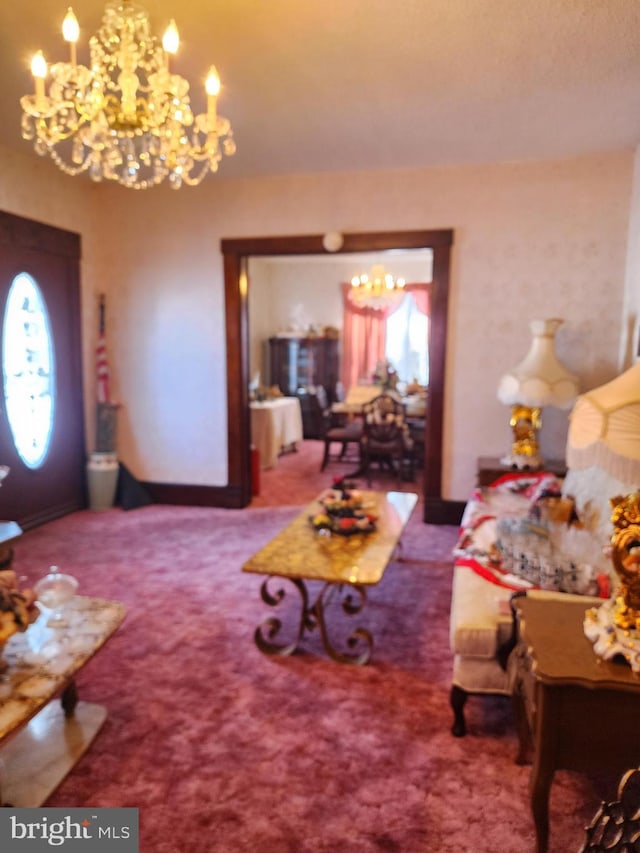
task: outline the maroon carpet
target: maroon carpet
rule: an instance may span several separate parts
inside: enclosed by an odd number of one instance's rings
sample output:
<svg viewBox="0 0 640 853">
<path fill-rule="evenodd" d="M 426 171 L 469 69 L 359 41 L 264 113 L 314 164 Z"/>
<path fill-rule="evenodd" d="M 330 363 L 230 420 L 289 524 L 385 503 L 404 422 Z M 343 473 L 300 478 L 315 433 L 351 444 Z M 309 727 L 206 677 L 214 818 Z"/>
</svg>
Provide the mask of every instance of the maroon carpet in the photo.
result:
<svg viewBox="0 0 640 853">
<path fill-rule="evenodd" d="M 469 736 L 457 740 L 450 735 L 448 617 L 454 528 L 423 525 L 419 506 L 404 536 L 403 562 L 392 563 L 357 622 L 375 633 L 373 661 L 366 667 L 343 666 L 328 660 L 316 635 L 310 636 L 304 653 L 281 659 L 260 654 L 253 641 L 254 628 L 270 613 L 259 597 L 260 578 L 241 573 L 242 562 L 277 532 L 330 480 L 337 467 L 318 475 L 321 446 L 314 441 L 262 476 L 262 496 L 244 511 L 156 506 L 130 511 L 80 512 L 26 533 L 16 545 L 17 570 L 33 581 L 54 564 L 78 577 L 82 594 L 119 598 L 129 610 L 124 626 L 79 676 L 81 698 L 106 704 L 108 720 L 88 753 L 50 799 L 49 806 L 138 806 L 143 853 L 255 853 L 298 853 L 388 851 L 419 853 L 533 851 L 534 838 L 527 796 L 528 768 L 515 766 L 516 740 L 509 704 L 503 699 L 469 700 Z M 580 847 L 582 829 L 604 794 L 582 775 L 558 773 L 551 793 L 551 851 L 566 853 Z M 393 487 L 392 481 L 376 480 L 375 487 Z M 307 472 L 294 479 L 295 465 Z M 284 612 L 296 598 L 287 596 Z"/>
</svg>

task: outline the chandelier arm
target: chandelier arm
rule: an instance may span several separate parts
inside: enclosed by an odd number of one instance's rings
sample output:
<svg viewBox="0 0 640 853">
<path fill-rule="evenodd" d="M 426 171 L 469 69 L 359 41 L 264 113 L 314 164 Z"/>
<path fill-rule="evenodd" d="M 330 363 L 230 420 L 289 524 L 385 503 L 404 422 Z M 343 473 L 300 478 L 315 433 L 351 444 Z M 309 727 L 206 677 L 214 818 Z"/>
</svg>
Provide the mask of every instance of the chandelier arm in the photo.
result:
<svg viewBox="0 0 640 853">
<path fill-rule="evenodd" d="M 42 140 L 47 147 L 72 139 L 82 128 L 90 122 L 89 118 L 84 118 L 79 122 L 67 130 L 69 131 L 59 130 L 53 133 L 48 126 L 46 119 L 40 119 L 34 123 L 36 127 L 36 135 L 38 139 Z"/>
</svg>

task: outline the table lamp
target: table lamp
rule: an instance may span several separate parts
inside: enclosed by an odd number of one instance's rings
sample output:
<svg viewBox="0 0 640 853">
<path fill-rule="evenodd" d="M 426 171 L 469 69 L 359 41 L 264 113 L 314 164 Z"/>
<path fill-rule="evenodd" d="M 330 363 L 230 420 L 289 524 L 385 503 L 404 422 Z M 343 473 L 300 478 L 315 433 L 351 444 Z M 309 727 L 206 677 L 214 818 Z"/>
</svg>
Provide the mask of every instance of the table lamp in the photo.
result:
<svg viewBox="0 0 640 853">
<path fill-rule="evenodd" d="M 636 364 L 613 380 L 578 397 L 571 414 L 567 445 L 567 460 L 570 470 L 565 482 L 576 493 L 583 480 L 595 496 L 592 500 L 591 512 L 603 543 L 610 542 L 615 584 L 611 597 L 600 606 L 587 611 L 584 626 L 585 634 L 594 644 L 595 653 L 606 660 L 625 658 L 635 673 L 640 674 L 640 550 L 637 545 L 640 540 L 640 362 Z"/>
<path fill-rule="evenodd" d="M 562 492 L 572 495 L 582 509 L 583 521 L 604 547 L 608 543 L 613 531 L 610 501 L 614 498 L 640 489 L 640 362 L 611 381 L 578 396 L 570 416 L 566 449 L 567 471 Z"/>
<path fill-rule="evenodd" d="M 596 466 L 621 483 L 640 488 L 640 362 L 611 381 L 578 397 L 571 413 L 567 444 L 567 462 L 570 469 L 580 470 Z"/>
<path fill-rule="evenodd" d="M 530 349 L 523 360 L 501 378 L 498 389 L 498 399 L 511 407 L 510 425 L 513 432 L 513 443 L 510 453 L 501 459 L 501 464 L 520 469 L 536 469 L 543 465 L 540 455 L 538 437 L 542 423 L 541 412 L 543 407 L 551 405 L 563 409 L 571 407 L 578 393 L 578 379 L 559 360 L 555 352 L 555 334 L 564 321 L 557 318 L 541 320 L 532 320 L 529 325 L 533 338 Z"/>
</svg>

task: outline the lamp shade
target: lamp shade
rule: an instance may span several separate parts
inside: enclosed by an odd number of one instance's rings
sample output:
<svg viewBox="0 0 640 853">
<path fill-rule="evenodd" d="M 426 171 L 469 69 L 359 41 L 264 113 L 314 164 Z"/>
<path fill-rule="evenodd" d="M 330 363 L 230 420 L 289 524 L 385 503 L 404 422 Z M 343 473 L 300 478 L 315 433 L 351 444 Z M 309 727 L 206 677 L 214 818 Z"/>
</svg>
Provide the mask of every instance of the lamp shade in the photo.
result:
<svg viewBox="0 0 640 853">
<path fill-rule="evenodd" d="M 542 320 L 531 320 L 530 327 L 533 338 L 530 349 L 522 361 L 501 378 L 498 389 L 498 399 L 508 405 L 520 404 L 531 407 L 555 406 L 564 409 L 570 408 L 579 392 L 578 379 L 559 360 L 555 352 L 555 334 L 564 321 L 556 318 Z"/>
<path fill-rule="evenodd" d="M 578 397 L 571 413 L 567 444 L 567 461 L 570 468 L 579 469 L 597 466 L 624 483 L 640 485 L 640 362 L 613 380 Z"/>
</svg>

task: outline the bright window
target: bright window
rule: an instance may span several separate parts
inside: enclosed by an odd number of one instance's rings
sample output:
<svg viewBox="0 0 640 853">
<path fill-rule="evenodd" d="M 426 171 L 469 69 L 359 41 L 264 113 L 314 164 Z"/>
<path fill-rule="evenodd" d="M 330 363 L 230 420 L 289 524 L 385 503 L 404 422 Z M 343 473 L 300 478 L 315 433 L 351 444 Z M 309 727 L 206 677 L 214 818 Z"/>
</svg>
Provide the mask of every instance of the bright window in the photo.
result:
<svg viewBox="0 0 640 853">
<path fill-rule="evenodd" d="M 22 272 L 14 280 L 9 290 L 3 323 L 3 337 L 2 360 L 5 405 L 10 428 L 16 450 L 26 466 L 33 469 L 40 467 L 45 460 L 49 447 L 53 427 L 55 402 L 55 368 L 51 329 L 48 313 L 41 291 L 32 277 Z"/>
<path fill-rule="evenodd" d="M 428 346 L 428 317 L 419 310 L 411 293 L 407 293 L 398 309 L 390 315 L 387 321 L 385 357 L 395 368 L 401 381 L 408 382 L 415 380 L 422 386 L 427 386 L 429 381 Z"/>
</svg>

